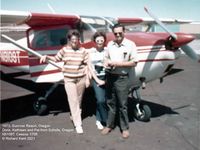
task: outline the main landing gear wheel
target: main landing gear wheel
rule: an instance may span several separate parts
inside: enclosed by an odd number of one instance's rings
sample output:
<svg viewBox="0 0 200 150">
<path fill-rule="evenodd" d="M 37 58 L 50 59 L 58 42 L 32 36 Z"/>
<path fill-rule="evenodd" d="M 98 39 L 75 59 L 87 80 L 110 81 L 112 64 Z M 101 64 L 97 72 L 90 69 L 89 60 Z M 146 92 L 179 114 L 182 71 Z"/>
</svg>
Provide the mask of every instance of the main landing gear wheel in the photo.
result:
<svg viewBox="0 0 200 150">
<path fill-rule="evenodd" d="M 150 121 L 151 115 L 151 110 L 149 106 L 144 104 L 137 104 L 135 109 L 134 110 L 134 115 L 137 120 L 141 121 L 146 122 Z"/>
<path fill-rule="evenodd" d="M 33 107 L 37 114 L 38 115 L 44 115 L 48 113 L 48 108 L 46 99 L 44 97 L 40 97 L 39 99 L 38 97 L 38 101 L 34 102 Z"/>
</svg>

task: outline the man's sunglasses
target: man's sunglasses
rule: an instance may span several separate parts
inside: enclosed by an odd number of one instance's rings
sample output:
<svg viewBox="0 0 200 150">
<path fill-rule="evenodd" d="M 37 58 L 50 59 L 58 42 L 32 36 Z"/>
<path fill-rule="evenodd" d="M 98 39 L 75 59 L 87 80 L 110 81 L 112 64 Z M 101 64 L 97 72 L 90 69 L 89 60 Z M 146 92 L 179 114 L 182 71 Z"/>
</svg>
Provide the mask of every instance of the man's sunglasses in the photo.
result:
<svg viewBox="0 0 200 150">
<path fill-rule="evenodd" d="M 123 33 L 124 32 L 115 32 L 114 35 L 117 36 L 119 34 L 121 37 Z"/>
</svg>

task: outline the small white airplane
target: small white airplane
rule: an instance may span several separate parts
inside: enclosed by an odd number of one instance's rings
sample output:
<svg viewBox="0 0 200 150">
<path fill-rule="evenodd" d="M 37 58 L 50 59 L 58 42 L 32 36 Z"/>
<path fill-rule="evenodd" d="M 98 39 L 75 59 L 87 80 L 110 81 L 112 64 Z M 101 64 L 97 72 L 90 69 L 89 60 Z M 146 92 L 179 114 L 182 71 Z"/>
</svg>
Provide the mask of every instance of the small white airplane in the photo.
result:
<svg viewBox="0 0 200 150">
<path fill-rule="evenodd" d="M 118 22 L 127 25 L 147 24 L 151 25 L 157 23 L 167 32 L 159 32 L 155 33 L 149 32 L 132 32 L 132 28 L 127 28 L 127 32 L 125 36 L 136 43 L 138 52 L 139 61 L 136 67 L 131 70 L 131 81 L 133 85 L 131 89 L 132 96 L 136 93 L 137 102 L 134 110 L 136 119 L 143 121 L 148 121 L 151 116 L 151 110 L 148 105 L 141 103 L 141 98 L 139 93 L 140 87 L 145 88 L 145 84 L 157 79 L 162 79 L 170 71 L 181 54 L 181 50 L 182 50 L 195 61 L 200 62 L 199 56 L 187 44 L 195 39 L 193 35 L 182 33 L 173 33 L 169 31 L 161 21 L 146 8 L 145 10 L 154 20 L 146 21 L 140 18 L 118 18 L 117 20 L 113 20 L 113 18 L 103 17 L 80 16 L 76 15 L 49 14 L 43 13 L 36 13 L 13 11 L 0 11 L 1 19 L 1 29 L 9 29 L 8 25 L 13 25 L 12 27 L 18 27 L 18 25 L 26 25 L 19 29 L 25 30 L 24 38 L 16 40 L 6 35 L 1 33 L 1 37 L 9 42 L 1 42 L 0 44 L 1 65 L 16 69 L 30 73 L 32 81 L 38 83 L 45 83 L 47 82 L 54 83 L 52 87 L 46 91 L 45 97 L 39 97 L 34 106 L 35 109 L 39 115 L 43 114 L 47 109 L 46 101 L 49 95 L 59 83 L 63 81 L 63 76 L 60 70 L 63 64 L 62 62 L 58 63 L 51 62 L 40 64 L 39 61 L 40 57 L 45 54 L 51 55 L 55 55 L 60 48 L 68 41 L 65 40 L 66 35 L 70 30 L 77 29 L 81 34 L 82 47 L 89 48 L 95 46 L 91 39 L 92 35 L 98 30 L 102 30 L 107 32 L 107 40 L 109 41 L 115 38 L 111 32 L 111 28 L 115 22 Z M 169 23 L 174 22 L 183 23 L 187 23 L 187 21 L 168 20 L 164 22 Z M 148 27 L 145 31 L 149 31 Z"/>
</svg>

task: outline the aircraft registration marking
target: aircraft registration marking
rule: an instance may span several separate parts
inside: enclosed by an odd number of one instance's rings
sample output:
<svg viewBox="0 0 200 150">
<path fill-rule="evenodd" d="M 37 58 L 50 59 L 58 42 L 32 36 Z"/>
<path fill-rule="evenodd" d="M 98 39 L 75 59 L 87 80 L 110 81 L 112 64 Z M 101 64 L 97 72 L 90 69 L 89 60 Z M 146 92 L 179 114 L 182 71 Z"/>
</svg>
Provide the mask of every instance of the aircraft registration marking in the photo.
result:
<svg viewBox="0 0 200 150">
<path fill-rule="evenodd" d="M 5 51 L 1 50 L 0 53 L 1 62 L 16 63 L 20 63 L 20 51 L 14 51 L 16 50 L 10 51 Z"/>
</svg>

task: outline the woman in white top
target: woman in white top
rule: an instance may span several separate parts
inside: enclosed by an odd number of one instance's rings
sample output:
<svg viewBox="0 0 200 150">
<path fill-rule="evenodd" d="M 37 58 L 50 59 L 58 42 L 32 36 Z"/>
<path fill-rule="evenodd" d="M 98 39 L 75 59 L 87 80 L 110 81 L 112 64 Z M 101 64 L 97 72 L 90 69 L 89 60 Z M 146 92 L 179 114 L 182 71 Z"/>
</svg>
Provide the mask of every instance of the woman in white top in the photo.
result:
<svg viewBox="0 0 200 150">
<path fill-rule="evenodd" d="M 104 80 L 105 80 L 105 69 L 103 66 L 103 61 L 105 54 L 105 49 L 106 35 L 102 32 L 96 32 L 93 36 L 93 40 L 95 43 L 95 47 L 91 48 L 89 53 L 90 55 L 90 59 L 92 66 L 94 72 L 99 79 Z M 96 124 L 98 129 L 101 130 L 103 129 L 106 124 L 107 116 L 107 108 L 105 94 L 105 85 L 103 85 L 99 86 L 93 79 L 92 84 L 95 93 L 96 101 L 97 99 L 96 116 Z"/>
</svg>

